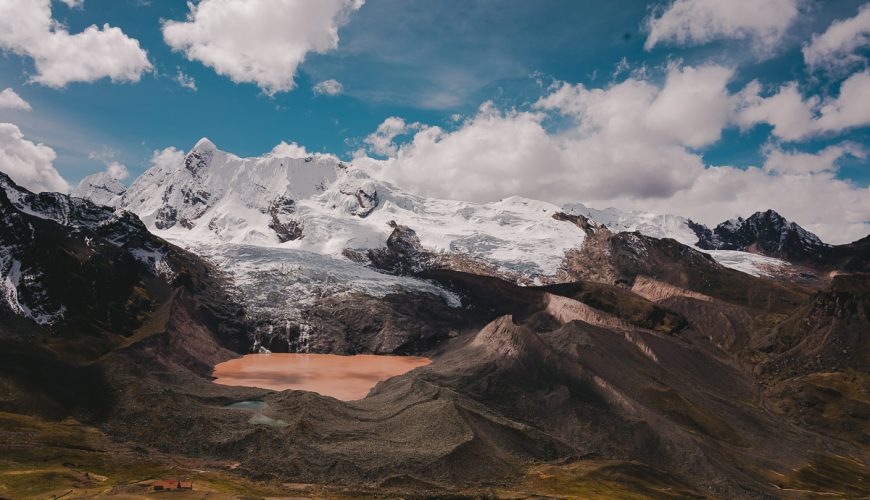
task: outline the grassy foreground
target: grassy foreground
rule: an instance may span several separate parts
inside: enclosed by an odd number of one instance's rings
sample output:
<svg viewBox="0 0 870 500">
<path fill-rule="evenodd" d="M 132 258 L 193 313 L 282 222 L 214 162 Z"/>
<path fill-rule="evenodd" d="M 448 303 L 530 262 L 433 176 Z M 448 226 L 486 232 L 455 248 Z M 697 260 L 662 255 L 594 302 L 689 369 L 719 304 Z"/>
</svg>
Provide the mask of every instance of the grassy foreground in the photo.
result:
<svg viewBox="0 0 870 500">
<path fill-rule="evenodd" d="M 582 498 L 587 499 L 706 498 L 691 486 L 641 464 L 602 460 L 587 460 L 561 465 L 540 465 L 531 467 L 524 476 L 502 486 L 426 494 L 392 489 L 349 489 L 344 487 L 251 480 L 252 471 L 244 471 L 236 463 L 190 459 L 162 454 L 134 445 L 114 443 L 98 430 L 72 420 L 54 422 L 18 414 L 0 412 L 0 498 L 19 499 L 42 498 L 167 498 L 180 499 L 269 498 L 304 498 L 321 497 L 350 499 L 436 497 L 442 494 L 444 498 Z M 867 491 L 868 478 L 865 465 L 840 457 L 820 457 L 815 462 L 797 470 L 788 477 L 775 477 L 777 485 L 785 495 L 826 492 L 851 497 L 862 497 Z M 194 492 L 152 492 L 150 484 L 155 479 L 175 479 L 194 482 Z"/>
</svg>

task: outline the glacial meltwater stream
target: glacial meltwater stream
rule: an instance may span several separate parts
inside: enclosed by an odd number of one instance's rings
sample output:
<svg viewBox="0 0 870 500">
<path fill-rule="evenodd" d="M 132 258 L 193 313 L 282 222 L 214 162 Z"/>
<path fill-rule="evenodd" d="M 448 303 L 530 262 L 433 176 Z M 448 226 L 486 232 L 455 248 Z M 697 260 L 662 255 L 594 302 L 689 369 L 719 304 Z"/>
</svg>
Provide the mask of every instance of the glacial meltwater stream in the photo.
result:
<svg viewBox="0 0 870 500">
<path fill-rule="evenodd" d="M 214 370 L 215 383 L 224 385 L 254 387 L 280 391 L 289 389 L 310 391 L 347 401 L 363 399 L 378 382 L 407 372 L 430 363 L 429 359 L 421 357 L 399 356 L 361 355 L 346 356 L 323 354 L 252 354 L 218 364 Z"/>
</svg>

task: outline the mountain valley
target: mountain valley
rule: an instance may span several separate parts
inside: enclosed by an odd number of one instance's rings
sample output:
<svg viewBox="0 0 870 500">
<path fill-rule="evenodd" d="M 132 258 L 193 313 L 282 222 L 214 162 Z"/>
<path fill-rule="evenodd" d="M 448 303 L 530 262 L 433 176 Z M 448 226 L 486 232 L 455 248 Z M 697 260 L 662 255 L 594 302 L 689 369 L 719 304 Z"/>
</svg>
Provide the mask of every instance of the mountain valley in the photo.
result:
<svg viewBox="0 0 870 500">
<path fill-rule="evenodd" d="M 366 497 L 679 498 L 861 497 L 870 495 L 870 348 L 870 248 L 866 238 L 847 245 L 830 245 L 773 211 L 762 211 L 709 228 L 684 217 L 549 203 L 515 197 L 486 204 L 430 199 L 402 191 L 372 172 L 329 156 L 239 158 L 203 139 L 176 165 L 153 167 L 125 189 L 100 176 L 87 178 L 69 195 L 31 192 L 0 176 L 0 293 L 0 417 L 4 422 L 4 470 L 55 471 L 54 486 L 39 492 L 0 477 L 0 496 L 29 496 L 70 490 L 82 495 L 142 493 L 136 483 L 173 473 L 217 495 Z M 424 356 L 432 363 L 377 383 L 365 398 L 347 402 L 312 392 L 213 384 L 213 366 L 246 353 Z M 251 423 L 249 414 L 228 406 L 253 401 L 264 403 L 262 414 L 284 426 Z"/>
</svg>

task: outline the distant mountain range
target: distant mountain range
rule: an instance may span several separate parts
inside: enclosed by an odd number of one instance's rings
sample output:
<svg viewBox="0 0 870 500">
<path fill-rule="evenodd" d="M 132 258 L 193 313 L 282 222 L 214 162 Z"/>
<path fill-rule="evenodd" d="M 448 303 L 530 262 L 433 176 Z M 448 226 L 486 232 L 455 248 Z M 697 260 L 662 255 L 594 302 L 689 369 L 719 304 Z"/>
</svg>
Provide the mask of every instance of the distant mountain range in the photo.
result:
<svg viewBox="0 0 870 500">
<path fill-rule="evenodd" d="M 727 221 L 711 229 L 684 217 L 614 209 L 596 210 L 577 203 L 562 206 L 513 196 L 491 204 L 432 199 L 410 194 L 370 173 L 325 154 L 293 159 L 274 157 L 243 158 L 221 151 L 209 139 L 201 139 L 177 165 L 160 165 L 145 172 L 127 189 L 103 173 L 85 178 L 72 194 L 102 204 L 135 212 L 152 232 L 221 264 L 249 297 L 248 307 L 270 325 L 298 320 L 301 308 L 310 300 L 312 287 L 334 294 L 354 291 L 382 295 L 399 287 L 431 291 L 431 284 L 408 277 L 371 273 L 371 257 L 387 247 L 396 227 L 412 230 L 429 265 L 496 276 L 521 284 L 548 284 L 566 281 L 568 265 L 567 255 L 582 248 L 591 231 L 562 216 L 583 216 L 593 226 L 616 232 L 635 232 L 655 238 L 669 238 L 710 255 L 722 265 L 755 275 L 812 280 L 833 268 L 835 261 L 851 260 L 849 246 L 834 247 L 771 210 Z M 317 279 L 278 273 L 268 302 L 255 299 L 263 291 L 259 273 L 298 265 L 327 279 Z M 851 270 L 867 270 L 867 261 L 851 263 Z M 424 266 L 427 262 L 411 263 L 411 268 Z"/>
<path fill-rule="evenodd" d="M 547 203 L 515 197 L 488 204 L 429 199 L 407 193 L 369 173 L 328 156 L 238 158 L 202 139 L 178 164 L 152 168 L 126 188 L 103 173 L 85 179 L 71 194 L 30 193 L 0 173 L 0 418 L 6 426 L 27 415 L 26 436 L 0 457 L 22 468 L 53 466 L 65 471 L 98 465 L 102 475 L 118 463 L 137 471 L 196 469 L 258 481 L 244 494 L 294 496 L 290 486 L 304 484 L 335 495 L 569 497 L 595 492 L 606 496 L 762 498 L 793 491 L 838 497 L 870 496 L 866 389 L 870 383 L 870 238 L 833 247 L 771 210 L 723 223 L 712 229 L 682 217 Z M 211 383 L 212 366 L 248 352 L 423 355 L 433 363 L 379 383 L 365 399 L 347 403 L 312 393 L 223 386 Z M 226 405 L 257 400 L 285 427 L 269 427 Z M 57 444 L 73 422 L 106 441 L 68 449 Z M 35 424 L 64 432 L 32 434 Z"/>
</svg>

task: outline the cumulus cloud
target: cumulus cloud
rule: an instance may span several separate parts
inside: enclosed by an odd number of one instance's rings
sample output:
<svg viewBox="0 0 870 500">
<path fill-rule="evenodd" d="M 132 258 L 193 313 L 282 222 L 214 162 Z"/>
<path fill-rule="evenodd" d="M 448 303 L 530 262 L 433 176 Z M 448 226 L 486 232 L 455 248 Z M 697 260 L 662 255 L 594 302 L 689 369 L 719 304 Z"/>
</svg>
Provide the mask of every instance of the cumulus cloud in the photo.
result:
<svg viewBox="0 0 870 500">
<path fill-rule="evenodd" d="M 364 0 L 202 0 L 198 3 L 188 2 L 190 12 L 185 21 L 166 21 L 163 25 L 164 40 L 174 50 L 183 52 L 188 59 L 201 62 L 237 83 L 254 83 L 269 95 L 293 89 L 295 85 L 294 78 L 298 67 L 309 52 L 324 53 L 337 48 L 339 40 L 338 31 L 352 13 L 362 7 Z"/>
<path fill-rule="evenodd" d="M 123 81 L 138 82 L 143 73 L 151 70 L 152 66 L 145 51 L 141 48 L 138 41 L 127 36 L 118 28 L 104 24 L 101 28 L 93 24 L 80 33 L 73 34 L 52 18 L 51 0 L 3 0 L 0 4 L 0 48 L 22 56 L 32 58 L 37 73 L 31 77 L 30 81 L 59 89 L 72 82 L 90 82 L 105 78 L 118 82 Z M 70 5 L 77 5 L 81 2 L 66 1 Z"/>
<path fill-rule="evenodd" d="M 275 158 L 304 158 L 313 156 L 318 157 L 327 157 L 338 161 L 337 157 L 333 155 L 324 153 L 310 152 L 303 146 L 295 142 L 290 142 L 282 141 L 277 145 L 268 153 L 264 156 Z"/>
<path fill-rule="evenodd" d="M 366 137 L 364 141 L 369 151 L 377 155 L 386 156 L 395 156 L 398 151 L 398 147 L 395 142 L 395 137 L 406 134 L 418 129 L 422 126 L 418 123 L 408 124 L 405 120 L 399 117 L 389 117 L 379 125 L 375 132 Z"/>
<path fill-rule="evenodd" d="M 343 90 L 343 85 L 335 79 L 330 79 L 328 80 L 322 81 L 313 86 L 312 89 L 315 94 L 326 95 L 334 96 L 340 94 Z"/>
<path fill-rule="evenodd" d="M 82 7 L 84 3 L 84 0 L 60 0 L 61 2 L 65 4 L 69 7 L 71 8 L 75 8 Z"/>
<path fill-rule="evenodd" d="M 851 156 L 862 159 L 866 157 L 866 152 L 857 144 L 849 142 L 830 146 L 816 153 L 809 153 L 797 151 L 786 151 L 776 146 L 767 146 L 766 151 L 766 159 L 762 169 L 766 172 L 773 172 L 783 174 L 814 174 L 824 172 L 835 172 L 838 168 L 837 161 L 846 156 Z"/>
<path fill-rule="evenodd" d="M 773 126 L 773 133 L 776 137 L 789 141 L 799 140 L 815 135 L 826 133 L 836 133 L 851 128 L 870 125 L 870 107 L 866 103 L 870 102 L 870 71 L 866 70 L 852 75 L 841 84 L 838 96 L 824 99 L 814 96 L 804 99 L 794 82 L 783 85 L 775 94 L 765 97 L 760 96 L 761 86 L 756 82 L 750 83 L 739 95 L 739 102 L 734 121 L 744 128 L 748 128 L 758 123 L 767 123 Z"/>
<path fill-rule="evenodd" d="M 117 151 L 109 147 L 104 147 L 99 151 L 91 151 L 88 155 L 90 159 L 99 161 L 105 165 L 107 173 L 113 178 L 119 180 L 126 180 L 129 176 L 129 171 L 125 165 L 116 160 L 118 153 Z"/>
<path fill-rule="evenodd" d="M 664 10 L 646 20 L 648 35 L 645 45 L 647 51 L 660 44 L 686 45 L 698 45 L 721 39 L 744 39 L 751 40 L 759 52 L 764 53 L 771 51 L 789 27 L 798 17 L 800 0 L 675 0 Z"/>
<path fill-rule="evenodd" d="M 271 150 L 266 156 L 272 157 L 291 158 L 303 158 L 311 155 L 309 153 L 305 147 L 294 142 L 287 143 L 286 141 L 282 141 Z"/>
<path fill-rule="evenodd" d="M 129 172 L 126 166 L 117 161 L 113 161 L 106 165 L 106 172 L 113 178 L 119 180 L 126 180 L 129 176 Z"/>
<path fill-rule="evenodd" d="M 837 162 L 847 155 L 859 156 L 865 153 L 857 146 L 846 142 L 812 154 L 770 146 L 765 149 L 765 165 L 746 169 L 706 165 L 698 149 L 717 142 L 723 129 L 732 125 L 733 107 L 741 99 L 726 90 L 733 72 L 727 67 L 671 67 L 662 85 L 636 76 L 598 89 L 564 83 L 551 88 L 530 110 L 500 110 L 488 102 L 453 131 L 419 124 L 411 131 L 403 119 L 391 116 L 366 141 L 371 151 L 378 150 L 389 158 L 382 160 L 367 158 L 356 160 L 363 168 L 373 168 L 398 186 L 426 196 L 474 201 L 494 201 L 514 194 L 554 202 L 582 202 L 602 209 L 609 206 L 683 215 L 711 225 L 738 215 L 746 216 L 755 211 L 772 208 L 815 231 L 831 242 L 851 241 L 870 232 L 864 222 L 870 219 L 870 189 L 835 178 Z M 395 139 L 398 134 L 413 134 L 399 146 Z"/>
<path fill-rule="evenodd" d="M 593 196 L 608 197 L 627 193 L 642 198 L 666 197 L 689 186 L 704 168 L 701 158 L 691 150 L 715 142 L 728 122 L 731 98 L 726 88 L 733 70 L 720 66 L 682 67 L 672 66 L 663 86 L 659 87 L 648 81 L 632 78 L 605 88 L 588 88 L 583 85 L 560 84 L 534 104 L 532 111 L 499 111 L 489 102 L 455 131 L 446 131 L 438 127 L 421 127 L 410 142 L 398 149 L 393 140 L 397 134 L 408 132 L 404 120 L 394 117 L 382 124 L 377 131 L 366 139 L 372 150 L 395 157 L 387 172 L 396 182 L 439 197 L 489 201 L 513 194 L 565 202 Z M 567 129 L 554 134 L 547 131 L 544 121 L 553 116 L 568 117 L 573 122 Z"/>
<path fill-rule="evenodd" d="M 186 74 L 178 67 L 177 72 L 175 77 L 175 81 L 182 87 L 190 90 L 194 92 L 198 91 L 197 85 L 195 79 L 191 76 Z"/>
<path fill-rule="evenodd" d="M 18 184 L 34 192 L 52 191 L 57 192 L 68 192 L 69 184 L 59 173 L 53 165 L 56 155 L 53 149 L 43 144 L 37 144 L 25 139 L 21 131 L 16 125 L 9 123 L 0 123 L 0 170 L 7 174 Z"/>
<path fill-rule="evenodd" d="M 690 217 L 694 220 L 712 225 L 732 217 L 749 215 L 755 211 L 771 208 L 819 235 L 824 241 L 837 244 L 850 242 L 868 235 L 870 227 L 865 221 L 870 220 L 870 188 L 839 179 L 831 172 L 799 175 L 770 173 L 755 167 L 744 169 L 725 166 L 707 167 L 694 181 L 690 187 L 664 199 L 640 200 L 629 198 L 617 198 L 593 203 L 664 213 L 674 213 Z"/>
<path fill-rule="evenodd" d="M 813 35 L 812 40 L 803 46 L 802 50 L 805 63 L 812 69 L 819 68 L 830 70 L 842 70 L 857 63 L 866 63 L 866 58 L 855 52 L 870 45 L 870 2 L 861 7 L 857 15 L 851 18 L 833 22 L 824 33 Z"/>
<path fill-rule="evenodd" d="M 165 169 L 172 169 L 179 165 L 185 160 L 186 153 L 174 147 L 168 147 L 164 149 L 156 150 L 152 151 L 151 163 L 152 167 L 161 167 Z"/>
<path fill-rule="evenodd" d="M 7 88 L 0 93 L 0 109 L 11 109 L 29 111 L 32 109 L 29 103 L 22 98 L 11 88 Z"/>
</svg>

